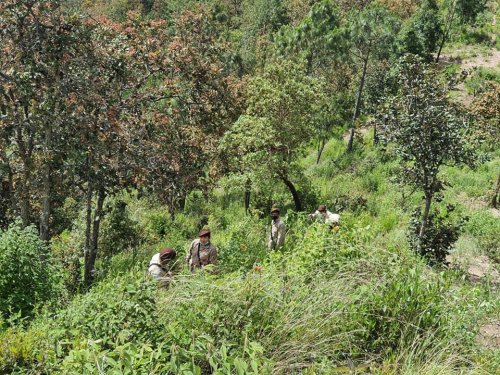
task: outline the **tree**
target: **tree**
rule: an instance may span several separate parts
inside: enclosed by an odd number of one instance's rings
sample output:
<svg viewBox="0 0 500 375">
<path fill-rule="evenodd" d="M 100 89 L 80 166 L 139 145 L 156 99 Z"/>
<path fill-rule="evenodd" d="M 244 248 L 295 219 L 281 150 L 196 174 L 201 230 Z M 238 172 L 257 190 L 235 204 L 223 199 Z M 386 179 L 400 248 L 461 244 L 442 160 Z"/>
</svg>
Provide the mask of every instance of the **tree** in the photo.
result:
<svg viewBox="0 0 500 375">
<path fill-rule="evenodd" d="M 241 7 L 242 10 L 240 27 L 241 33 L 239 52 L 242 59 L 245 70 L 249 72 L 263 58 L 258 54 L 262 53 L 270 42 L 270 36 L 275 32 L 283 25 L 288 23 L 286 11 L 283 0 L 243 0 Z"/>
<path fill-rule="evenodd" d="M 123 189 L 142 186 L 152 168 L 143 153 L 137 152 L 136 145 L 145 143 L 149 123 L 147 119 L 155 118 L 155 105 L 163 100 L 171 98 L 174 92 L 167 83 L 169 62 L 166 47 L 170 38 L 164 22 L 151 20 L 142 21 L 137 13 L 130 13 L 126 22 L 119 24 L 102 18 L 93 35 L 93 49 L 88 53 L 86 71 L 82 74 L 88 84 L 86 90 L 82 90 L 73 115 L 80 119 L 78 131 L 80 145 L 76 146 L 71 158 L 74 176 L 82 192 L 86 215 L 85 266 L 84 279 L 86 288 L 92 285 L 95 263 L 97 258 L 101 223 L 104 215 L 103 209 L 106 198 Z"/>
<path fill-rule="evenodd" d="M 337 5 L 342 15 L 342 16 L 346 16 L 350 11 L 358 12 L 370 6 L 374 1 L 372 0 L 336 0 Z"/>
<path fill-rule="evenodd" d="M 479 138 L 485 141 L 488 146 L 492 149 L 496 149 L 500 143 L 500 123 L 498 119 L 500 118 L 500 83 L 493 81 L 489 81 L 484 89 L 474 100 L 471 107 L 471 111 L 476 119 L 476 131 Z M 496 186 L 492 195 L 491 202 L 491 207 L 498 208 L 500 197 L 500 174 L 499 172 L 496 182 Z"/>
<path fill-rule="evenodd" d="M 317 163 L 319 163 L 325 144 L 334 126 L 342 126 L 346 121 L 346 111 L 349 100 L 347 93 L 350 81 L 351 71 L 341 60 L 342 50 L 344 40 L 340 28 L 340 21 L 336 10 L 328 0 L 319 2 L 313 5 L 310 11 L 302 21 L 297 26 L 283 26 L 276 35 L 275 43 L 278 53 L 290 59 L 306 59 L 306 74 L 313 76 L 320 77 L 325 83 L 324 87 L 329 98 L 318 113 L 316 133 L 318 138 L 318 146 Z"/>
<path fill-rule="evenodd" d="M 2 3 L 0 7 L 0 22 L 6 26 L 0 36 L 2 58 L 0 62 L 0 104 L 2 115 L 0 119 L 0 134 L 6 148 L 2 158 L 8 172 L 12 206 L 11 211 L 13 215 L 20 215 L 25 226 L 35 220 L 37 210 L 41 238 L 47 241 L 50 237 L 50 222 L 54 200 L 58 188 L 55 170 L 63 163 L 63 158 L 69 144 L 66 139 L 72 136 L 74 123 L 68 107 L 72 96 L 84 84 L 78 77 L 89 42 L 90 27 L 79 18 L 62 16 L 59 1 L 30 1 L 10 0 Z"/>
<path fill-rule="evenodd" d="M 275 44 L 279 53 L 286 56 L 290 59 L 296 57 L 302 58 L 306 60 L 306 70 L 307 74 L 313 74 L 315 71 L 337 59 L 341 48 L 342 39 L 340 33 L 340 21 L 336 11 L 329 1 L 322 1 L 313 5 L 310 11 L 304 19 L 296 26 L 290 26 L 286 25 L 281 27 L 275 38 Z"/>
<path fill-rule="evenodd" d="M 394 94 L 397 90 L 397 84 L 394 70 L 388 60 L 383 60 L 373 64 L 367 76 L 367 79 L 365 85 L 365 110 L 368 114 L 373 115 L 377 113 L 382 108 L 387 97 Z M 377 129 L 377 121 L 368 120 L 368 122 L 373 128 L 373 145 L 377 144 L 379 140 Z"/>
<path fill-rule="evenodd" d="M 317 0 L 308 1 L 298 0 L 287 0 L 284 5 L 286 9 L 288 18 L 290 19 L 290 25 L 296 26 L 306 17 L 309 12 L 311 8 Z"/>
<path fill-rule="evenodd" d="M 19 213 L 25 226 L 36 220 L 32 212 L 39 210 L 40 238 L 48 240 L 51 233 L 51 222 L 54 202 L 63 202 L 65 197 L 77 193 L 72 189 L 76 183 L 84 191 L 87 220 L 85 256 L 85 282 L 90 286 L 97 248 L 102 209 L 106 195 L 125 185 L 121 182 L 127 178 L 125 165 L 129 159 L 124 157 L 127 139 L 121 117 L 125 109 L 133 108 L 130 102 L 144 85 L 151 72 L 141 75 L 142 70 L 134 69 L 136 81 L 125 73 L 123 59 L 129 54 L 129 61 L 141 61 L 143 70 L 150 67 L 142 56 L 130 54 L 132 43 L 124 44 L 124 35 L 117 32 L 116 26 L 103 20 L 101 24 L 86 18 L 63 15 L 59 1 L 24 1 L 12 0 L 0 9 L 0 17 L 10 26 L 2 36 L 3 57 L 0 70 L 5 72 L 0 88 L 2 115 L 0 122 L 0 134 L 7 147 L 2 158 L 8 165 L 9 183 L 14 197 L 19 197 L 19 209 L 13 205 L 12 213 Z M 159 46 L 149 41 L 137 50 L 144 52 L 148 47 L 157 50 Z M 95 193 L 96 203 L 93 220 L 91 214 Z M 163 34 L 155 30 L 155 36 Z"/>
<path fill-rule="evenodd" d="M 461 114 L 455 106 L 448 101 L 448 90 L 441 80 L 438 71 L 431 66 L 423 63 L 421 59 L 412 55 L 408 55 L 400 60 L 398 67 L 399 89 L 397 95 L 389 98 L 383 111 L 377 114 L 382 131 L 382 139 L 386 142 L 394 142 L 397 155 L 401 158 L 402 177 L 404 182 L 422 190 L 425 198 L 425 204 L 419 225 L 417 250 L 421 253 L 423 240 L 425 235 L 432 201 L 436 194 L 444 188 L 444 184 L 439 175 L 440 168 L 445 165 L 463 163 L 474 164 L 474 153 L 467 137 L 468 127 L 465 116 Z"/>
<path fill-rule="evenodd" d="M 487 9 L 487 0 L 476 0 L 472 1 L 468 0 L 456 0 L 456 5 L 459 18 L 466 23 L 472 24 L 476 21 L 478 16 Z"/>
<path fill-rule="evenodd" d="M 439 9 L 436 0 L 424 0 L 417 11 L 403 27 L 398 37 L 398 43 L 402 54 L 409 53 L 419 55 L 429 62 L 432 58 L 432 54 L 436 51 L 439 36 L 441 32 L 441 21 L 439 15 Z"/>
<path fill-rule="evenodd" d="M 454 25 L 457 20 L 461 20 L 465 23 L 471 24 L 475 21 L 478 15 L 486 9 L 486 0 L 477 0 L 473 1 L 469 0 L 445 0 L 443 3 L 443 15 L 444 19 L 443 22 L 444 26 L 441 32 L 441 39 L 437 55 L 435 61 L 438 62 L 444 45 L 449 38 L 451 32 Z"/>
<path fill-rule="evenodd" d="M 396 20 L 387 9 L 376 5 L 374 6 L 370 5 L 361 11 L 352 13 L 348 22 L 345 30 L 348 40 L 348 47 L 351 55 L 356 60 L 361 63 L 361 74 L 356 96 L 354 109 L 352 117 L 349 139 L 347 149 L 348 153 L 352 151 L 355 132 L 356 122 L 360 114 L 361 108 L 363 91 L 367 72 L 368 65 L 372 58 L 381 58 L 386 57 L 391 54 L 394 46 L 395 35 L 399 26 Z"/>
<path fill-rule="evenodd" d="M 7 222 L 20 215 L 24 225 L 34 222 L 40 223 L 40 237 L 46 241 L 50 237 L 54 203 L 62 204 L 67 197 L 72 197 L 82 203 L 86 212 L 85 249 L 85 283 L 88 288 L 92 283 L 105 200 L 120 190 L 134 187 L 152 191 L 169 204 L 172 214 L 182 205 L 184 196 L 192 189 L 200 188 L 207 193 L 219 171 L 216 149 L 220 138 L 241 113 L 240 84 L 226 63 L 230 54 L 210 10 L 203 8 L 181 14 L 173 28 L 169 29 L 164 21 L 142 19 L 139 13 L 129 12 L 126 20 L 119 24 L 102 17 L 97 20 L 91 18 L 64 15 L 57 0 L 33 1 L 10 0 L 0 4 L 0 21 L 7 26 L 0 36 L 2 58 L 0 62 L 0 181 L 2 216 L 0 220 Z"/>
<path fill-rule="evenodd" d="M 384 6 L 403 20 L 406 20 L 413 16 L 413 14 L 417 11 L 418 7 L 422 2 L 422 0 L 379 0 L 379 3 Z"/>
<path fill-rule="evenodd" d="M 296 162 L 303 146 L 310 140 L 314 133 L 314 126 L 315 114 L 319 104 L 323 102 L 321 85 L 317 80 L 308 76 L 304 72 L 304 66 L 284 60 L 279 60 L 266 66 L 263 72 L 250 81 L 247 94 L 248 107 L 245 114 L 241 116 L 224 137 L 220 147 L 228 154 L 236 170 L 244 174 L 251 174 L 262 179 L 277 179 L 284 183 L 291 193 L 297 211 L 302 211 L 302 202 L 300 194 L 291 178 L 301 172 Z"/>
<path fill-rule="evenodd" d="M 162 100 L 146 102 L 145 116 L 134 116 L 138 121 L 132 147 L 134 154 L 139 155 L 137 168 L 142 171 L 143 186 L 157 195 L 163 202 L 168 203 L 171 214 L 183 208 L 185 197 L 192 189 L 200 189 L 206 195 L 214 185 L 213 182 L 225 168 L 218 156 L 217 150 L 219 141 L 223 134 L 238 118 L 243 111 L 243 103 L 241 83 L 234 73 L 228 68 L 229 46 L 220 36 L 220 24 L 212 17 L 209 9 L 199 8 L 194 11 L 187 11 L 181 14 L 177 20 L 171 37 L 165 44 L 165 65 L 169 73 L 162 77 L 165 87 L 159 89 L 158 96 Z M 147 161 L 146 166 L 140 161 Z"/>
</svg>

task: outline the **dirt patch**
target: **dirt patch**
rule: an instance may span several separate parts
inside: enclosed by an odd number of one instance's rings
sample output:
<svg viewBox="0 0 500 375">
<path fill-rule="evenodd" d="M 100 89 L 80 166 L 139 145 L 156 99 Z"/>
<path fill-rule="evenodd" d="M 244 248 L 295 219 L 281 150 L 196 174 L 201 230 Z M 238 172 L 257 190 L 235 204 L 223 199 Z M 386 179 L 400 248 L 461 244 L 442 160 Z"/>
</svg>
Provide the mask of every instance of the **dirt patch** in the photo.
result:
<svg viewBox="0 0 500 375">
<path fill-rule="evenodd" d="M 466 59 L 461 62 L 461 70 L 467 70 L 471 69 L 475 67 L 489 68 L 494 69 L 499 67 L 500 63 L 500 50 L 495 49 L 491 49 L 487 55 L 481 55 Z"/>
<path fill-rule="evenodd" d="M 355 139 L 357 138 L 359 139 L 360 137 L 363 138 L 369 133 L 370 129 L 369 127 L 361 127 L 355 129 Z M 346 143 L 348 143 L 350 136 L 350 130 L 349 130 L 344 133 L 343 138 Z"/>
<path fill-rule="evenodd" d="M 500 283 L 500 276 L 497 271 L 494 267 L 493 263 L 489 257 L 484 255 L 478 257 L 473 260 L 469 266 L 467 271 L 469 275 L 472 280 L 480 280 L 484 278 L 489 275 L 494 283 Z"/>
<path fill-rule="evenodd" d="M 485 209 L 488 205 L 489 204 L 485 201 L 477 198 L 471 197 L 469 197 L 465 192 L 461 192 L 457 195 L 457 199 L 468 207 L 472 209 L 477 210 Z"/>
<path fill-rule="evenodd" d="M 478 256 L 474 258 L 466 259 L 451 254 L 446 257 L 447 262 L 451 265 L 465 270 L 468 276 L 471 281 L 480 281 L 488 277 L 489 277 L 492 283 L 496 284 L 500 284 L 500 275 L 498 271 L 495 267 L 494 263 L 488 256 L 484 255 Z"/>
<path fill-rule="evenodd" d="M 468 74 L 475 68 L 500 69 L 500 51 L 495 48 L 492 48 L 485 53 L 470 47 L 466 47 L 456 50 L 452 53 L 443 56 L 442 63 L 453 63 L 460 64 L 460 68 L 459 75 Z M 464 83 L 462 82 L 455 87 L 455 90 L 459 92 L 456 100 L 461 103 L 466 107 L 470 106 L 474 99 L 473 95 L 468 94 Z"/>
<path fill-rule="evenodd" d="M 490 211 L 493 216 L 497 218 L 500 218 L 500 210 L 495 208 L 491 208 Z"/>
<path fill-rule="evenodd" d="M 477 338 L 478 343 L 483 346 L 492 349 L 500 349 L 500 321 L 495 321 L 481 327 Z"/>
</svg>

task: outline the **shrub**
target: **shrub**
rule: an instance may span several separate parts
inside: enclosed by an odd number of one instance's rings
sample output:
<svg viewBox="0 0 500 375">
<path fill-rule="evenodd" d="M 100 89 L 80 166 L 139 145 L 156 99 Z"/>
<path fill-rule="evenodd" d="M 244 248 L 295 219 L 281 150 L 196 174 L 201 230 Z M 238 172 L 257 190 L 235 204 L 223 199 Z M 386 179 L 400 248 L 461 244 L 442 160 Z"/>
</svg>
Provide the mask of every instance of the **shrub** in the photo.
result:
<svg viewBox="0 0 500 375">
<path fill-rule="evenodd" d="M 198 233 L 199 230 L 202 226 L 199 219 L 187 215 L 183 213 L 177 213 L 173 219 L 170 213 L 165 209 L 159 209 L 155 210 L 151 210 L 147 215 L 145 226 L 146 230 L 155 239 L 174 238 L 178 239 L 180 237 L 187 239 Z"/>
<path fill-rule="evenodd" d="M 65 310 L 42 315 L 25 331 L 18 327 L 0 334 L 0 372 L 15 369 L 22 369 L 21 373 L 26 373 L 28 369 L 34 369 L 34 373 L 53 373 L 61 373 L 61 365 L 64 373 L 95 373 L 95 355 L 115 351 L 119 353 L 125 347 L 134 345 L 140 349 L 142 344 L 152 346 L 159 342 L 164 333 L 158 328 L 157 311 L 155 300 L 157 291 L 156 284 L 150 279 L 144 279 L 144 270 L 132 272 L 104 280 L 85 295 L 77 296 Z M 81 372 L 77 370 L 84 359 L 89 361 L 84 363 L 85 371 Z M 68 360 L 63 363 L 63 359 L 69 356 Z M 96 347 L 101 351 L 96 353 Z M 102 355 L 99 360 L 103 360 Z"/>
<path fill-rule="evenodd" d="M 0 314 L 6 317 L 13 313 L 19 312 L 22 318 L 31 315 L 33 310 L 36 305 L 50 299 L 56 293 L 59 273 L 53 264 L 47 247 L 44 242 L 39 239 L 36 228 L 32 226 L 22 229 L 18 223 L 12 225 L 5 231 L 0 233 L 0 301 Z"/>
<path fill-rule="evenodd" d="M 170 213 L 166 210 L 157 210 L 149 212 L 147 216 L 147 220 L 146 229 L 152 233 L 156 238 L 160 238 L 166 235 L 169 231 L 171 221 L 171 217 Z"/>
<path fill-rule="evenodd" d="M 214 242 L 218 249 L 218 260 L 225 271 L 234 271 L 239 269 L 244 271 L 251 269 L 257 263 L 261 263 L 268 252 L 266 245 L 267 235 L 266 229 L 260 225 L 255 225 L 256 219 L 250 216 L 246 216 L 238 220 L 233 222 L 223 234 L 215 233 Z"/>
<path fill-rule="evenodd" d="M 137 223 L 132 220 L 129 216 L 127 208 L 127 203 L 120 199 L 114 199 L 107 208 L 107 212 L 102 221 L 101 228 L 101 232 L 99 240 L 99 252 L 101 257 L 109 258 L 128 248 L 136 246 L 139 244 L 140 240 L 139 232 L 137 227 Z"/>
<path fill-rule="evenodd" d="M 464 227 L 464 231 L 474 236 L 477 240 L 482 250 L 492 257 L 498 262 L 500 262 L 500 221 L 487 211 L 479 211 L 472 215 Z"/>
<path fill-rule="evenodd" d="M 357 301 L 349 307 L 350 319 L 348 324 L 354 324 L 353 329 L 359 329 L 359 347 L 365 351 L 374 352 L 391 352 L 401 346 L 407 346 L 424 333 L 436 330 L 443 324 L 445 316 L 444 297 L 451 284 L 446 279 L 426 274 L 424 268 L 418 265 L 406 266 L 394 265 L 393 269 L 382 279 L 371 285 L 363 285 L 358 288 Z"/>
<path fill-rule="evenodd" d="M 46 327 L 34 327 L 25 331 L 20 327 L 15 326 L 8 329 L 0 334 L 0 373 L 5 374 L 10 373 L 14 374 L 19 373 L 32 373 L 25 370 L 32 368 L 40 368 L 42 363 L 45 365 L 45 360 L 52 354 L 49 354 L 50 348 L 48 343 Z"/>
<path fill-rule="evenodd" d="M 170 339 L 153 346 L 146 343 L 129 342 L 118 346 L 112 350 L 104 350 L 99 341 L 89 342 L 79 349 L 71 351 L 62 363 L 61 370 L 65 373 L 96 374 L 96 366 L 103 373 L 133 374 L 138 373 L 199 374 L 213 374 L 217 375 L 244 374 L 254 375 L 261 374 L 271 374 L 270 361 L 262 355 L 263 348 L 257 343 L 251 341 L 242 351 L 236 350 L 232 344 L 223 344 L 219 347 L 214 346 L 214 340 L 208 335 L 193 336 L 191 344 L 186 347 L 180 347 L 175 344 L 175 340 Z"/>
<path fill-rule="evenodd" d="M 345 210 L 349 210 L 355 212 L 359 212 L 367 209 L 367 199 L 361 195 L 338 195 L 332 202 L 331 207 L 334 212 L 339 212 Z"/>
<path fill-rule="evenodd" d="M 54 236 L 51 240 L 51 251 L 54 261 L 62 270 L 63 283 L 66 289 L 70 294 L 74 294 L 79 291 L 81 284 L 82 269 L 81 268 L 81 259 L 83 255 L 83 250 L 77 238 L 76 233 L 65 230 L 59 236 Z"/>
<path fill-rule="evenodd" d="M 424 257 L 432 264 L 441 263 L 445 262 L 446 257 L 459 237 L 461 229 L 464 223 L 465 219 L 457 223 L 452 222 L 449 215 L 454 211 L 455 207 L 449 204 L 445 210 L 436 209 L 433 213 L 429 214 L 427 221 L 427 227 L 423 237 L 420 249 L 420 254 Z M 410 220 L 408 237 L 411 247 L 418 252 L 419 237 L 421 222 L 420 220 L 421 214 L 420 208 L 414 211 Z"/>
<path fill-rule="evenodd" d="M 93 289 L 91 293 L 76 298 L 69 307 L 57 316 L 58 326 L 62 333 L 70 337 L 100 340 L 104 348 L 111 348 L 119 344 L 123 344 L 132 340 L 143 340 L 147 342 L 155 341 L 161 333 L 156 329 L 156 307 L 155 302 L 156 288 L 154 282 L 148 278 L 144 279 L 144 270 L 140 270 L 106 279 Z"/>
</svg>

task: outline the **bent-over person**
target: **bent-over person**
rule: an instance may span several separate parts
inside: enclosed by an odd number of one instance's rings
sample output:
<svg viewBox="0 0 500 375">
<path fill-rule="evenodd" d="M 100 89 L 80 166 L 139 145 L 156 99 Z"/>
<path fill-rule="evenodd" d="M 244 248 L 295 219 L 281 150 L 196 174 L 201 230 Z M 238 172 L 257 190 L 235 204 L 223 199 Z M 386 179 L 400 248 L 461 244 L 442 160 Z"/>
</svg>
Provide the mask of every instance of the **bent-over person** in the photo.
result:
<svg viewBox="0 0 500 375">
<path fill-rule="evenodd" d="M 172 271 L 175 265 L 176 251 L 172 248 L 163 248 L 160 252 L 153 255 L 148 267 L 148 271 L 152 277 L 156 280 L 165 284 L 169 282 L 171 277 L 173 276 Z"/>
<path fill-rule="evenodd" d="M 210 239 L 211 235 L 210 231 L 207 227 L 206 229 L 202 229 L 199 233 L 199 239 L 194 240 L 190 245 L 186 259 L 186 261 L 191 271 L 205 267 L 207 265 L 211 264 L 215 266 L 217 262 L 217 251 L 216 247 L 211 244 Z"/>
<path fill-rule="evenodd" d="M 331 227 L 338 226 L 340 225 L 340 215 L 330 212 L 325 205 L 320 205 L 317 210 L 313 213 L 309 215 L 310 220 L 311 219 L 317 219 L 327 224 Z"/>
</svg>

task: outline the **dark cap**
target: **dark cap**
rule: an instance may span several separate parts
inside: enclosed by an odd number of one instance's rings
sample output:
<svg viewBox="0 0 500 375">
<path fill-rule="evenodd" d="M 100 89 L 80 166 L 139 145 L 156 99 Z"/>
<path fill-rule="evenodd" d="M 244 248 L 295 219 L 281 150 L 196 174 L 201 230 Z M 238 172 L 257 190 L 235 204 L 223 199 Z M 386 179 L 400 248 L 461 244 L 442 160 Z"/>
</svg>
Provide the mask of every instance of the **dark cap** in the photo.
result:
<svg viewBox="0 0 500 375">
<path fill-rule="evenodd" d="M 210 236 L 210 229 L 208 228 L 203 228 L 199 233 L 199 237 L 208 236 Z"/>
<path fill-rule="evenodd" d="M 175 258 L 176 256 L 176 251 L 172 248 L 165 248 L 160 251 L 160 259 L 165 260 L 170 260 Z"/>
<path fill-rule="evenodd" d="M 325 205 L 321 205 L 318 207 L 318 211 L 321 212 L 326 212 L 327 209 Z"/>
<path fill-rule="evenodd" d="M 280 211 L 279 208 L 275 207 L 273 207 L 270 212 L 271 214 L 276 213 L 278 213 L 279 215 Z"/>
</svg>

